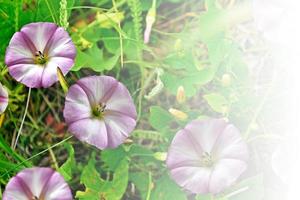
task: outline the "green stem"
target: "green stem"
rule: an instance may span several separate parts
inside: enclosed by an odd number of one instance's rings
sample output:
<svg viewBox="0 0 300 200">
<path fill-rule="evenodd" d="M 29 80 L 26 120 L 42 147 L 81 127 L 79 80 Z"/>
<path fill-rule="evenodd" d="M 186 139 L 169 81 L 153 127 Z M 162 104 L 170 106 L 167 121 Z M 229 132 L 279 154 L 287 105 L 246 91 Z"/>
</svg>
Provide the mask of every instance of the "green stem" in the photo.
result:
<svg viewBox="0 0 300 200">
<path fill-rule="evenodd" d="M 138 122 L 141 116 L 142 108 L 142 102 L 143 96 L 147 87 L 150 85 L 152 79 L 154 78 L 155 74 L 155 70 L 152 71 L 146 80 L 147 81 L 144 81 L 145 77 L 145 72 L 146 70 L 142 67 L 140 67 L 141 73 L 141 88 L 138 99 L 138 115 L 137 120 Z"/>
<path fill-rule="evenodd" d="M 118 25 L 118 29 L 115 31 L 117 31 L 119 35 L 120 51 L 121 51 L 120 54 L 121 67 L 123 67 L 124 63 L 123 47 L 123 40 L 122 33 L 118 30 L 121 30 L 121 25 L 119 20 Z M 116 0 L 112 0 L 113 4 L 113 7 L 116 13 L 118 13 L 119 12 L 115 1 Z"/>
<path fill-rule="evenodd" d="M 24 113 L 21 124 L 19 128 L 19 130 L 17 134 L 17 135 L 13 148 L 14 151 L 18 142 L 18 140 L 22 132 L 22 129 L 24 124 L 28 109 L 30 98 L 31 92 L 31 88 L 29 88 L 27 99 L 26 105 Z"/>
<path fill-rule="evenodd" d="M 150 200 L 152 187 L 152 175 L 150 171 L 148 174 L 148 189 L 147 193 L 146 200 Z"/>
<path fill-rule="evenodd" d="M 152 154 L 131 154 L 132 159 L 134 157 L 153 157 L 154 154 L 150 153 Z"/>
<path fill-rule="evenodd" d="M 60 169 L 59 168 L 57 161 L 57 160 L 53 151 L 50 147 L 48 144 L 48 146 L 49 152 L 52 160 L 54 164 L 56 170 Z"/>
<path fill-rule="evenodd" d="M 55 118 L 55 120 L 59 122 L 60 120 L 60 119 L 58 115 L 55 110 L 55 109 L 52 104 L 47 97 L 47 96 L 44 95 L 42 91 L 41 93 L 40 89 L 38 92 L 40 96 L 41 95 L 44 101 L 47 105 L 49 109 L 50 109 L 53 114 Z"/>
<path fill-rule="evenodd" d="M 153 0 L 152 3 L 152 9 L 155 9 L 156 11 L 156 0 Z"/>
<path fill-rule="evenodd" d="M 260 113 L 264 107 L 265 104 L 268 99 L 269 95 L 270 95 L 273 88 L 272 87 L 275 80 L 277 76 L 277 74 L 274 74 L 271 84 L 271 85 L 267 90 L 262 100 L 255 111 L 255 112 L 249 124 L 245 133 L 244 138 L 247 140 L 251 132 L 251 127 L 253 123 L 255 123 Z"/>
<path fill-rule="evenodd" d="M 142 67 L 140 67 L 141 77 L 140 84 L 141 82 L 141 88 L 138 99 L 138 113 L 137 120 L 138 122 L 141 116 L 142 106 L 142 100 L 144 92 L 144 85 L 145 69 Z"/>
<path fill-rule="evenodd" d="M 17 0 L 15 6 L 15 32 L 17 32 L 19 28 L 19 9 L 20 5 L 19 0 Z"/>
</svg>

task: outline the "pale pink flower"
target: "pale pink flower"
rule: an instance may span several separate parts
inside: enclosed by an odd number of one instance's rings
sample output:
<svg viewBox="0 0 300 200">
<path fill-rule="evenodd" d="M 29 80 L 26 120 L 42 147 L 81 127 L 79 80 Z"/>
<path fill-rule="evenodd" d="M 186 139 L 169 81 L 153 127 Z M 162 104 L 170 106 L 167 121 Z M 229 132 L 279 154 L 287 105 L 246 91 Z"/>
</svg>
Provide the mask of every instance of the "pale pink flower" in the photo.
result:
<svg viewBox="0 0 300 200">
<path fill-rule="evenodd" d="M 39 22 L 37 23 L 31 23 L 23 26 L 20 32 L 16 32 L 13 36 L 6 51 L 5 62 L 8 67 L 10 75 L 18 81 L 31 88 L 38 88 L 42 87 L 46 88 L 51 86 L 58 81 L 57 72 L 57 68 L 59 67 L 64 75 L 68 73 L 73 65 L 76 54 L 76 49 L 68 33 L 62 28 L 53 23 L 43 22 Z"/>
<path fill-rule="evenodd" d="M 0 85 L 0 114 L 2 114 L 6 109 L 8 105 L 8 92 L 6 88 L 2 86 L 1 82 Z"/>
<path fill-rule="evenodd" d="M 208 119 L 206 120 L 195 120 L 191 122 L 183 129 L 176 134 L 170 146 L 166 163 L 172 177 L 178 185 L 191 192 L 203 194 L 209 193 L 216 194 L 221 192 L 236 182 L 239 177 L 247 169 L 248 151 L 247 146 L 236 127 L 231 124 L 226 123 L 223 119 Z"/>
<path fill-rule="evenodd" d="M 50 168 L 44 168 L 37 167 L 25 169 L 20 172 L 10 180 L 6 186 L 5 190 L 3 194 L 3 200 L 72 200 L 72 194 L 70 189 L 68 185 L 65 181 L 63 177 L 57 172 Z"/>
<path fill-rule="evenodd" d="M 106 76 L 91 76 L 80 79 L 76 84 L 71 86 L 66 97 L 64 112 L 64 117 L 69 127 L 68 130 L 80 140 L 88 143 L 100 149 L 110 148 L 114 148 L 121 144 L 129 135 L 135 127 L 137 114 L 136 111 L 135 106 L 129 92 L 125 86 L 112 77 Z"/>
</svg>

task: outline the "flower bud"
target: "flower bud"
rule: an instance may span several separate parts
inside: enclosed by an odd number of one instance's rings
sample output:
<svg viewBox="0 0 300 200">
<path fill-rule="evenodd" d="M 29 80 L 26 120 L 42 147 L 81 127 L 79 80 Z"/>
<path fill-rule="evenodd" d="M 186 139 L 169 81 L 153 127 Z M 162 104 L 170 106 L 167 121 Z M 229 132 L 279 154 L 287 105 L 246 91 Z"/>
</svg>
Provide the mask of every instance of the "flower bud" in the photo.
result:
<svg viewBox="0 0 300 200">
<path fill-rule="evenodd" d="M 176 99 L 179 104 L 180 102 L 180 104 L 185 102 L 186 100 L 185 91 L 183 86 L 179 86 L 177 90 L 177 92 Z"/>
<path fill-rule="evenodd" d="M 165 152 L 157 152 L 153 154 L 154 158 L 160 161 L 165 161 L 167 157 L 167 153 Z"/>
<path fill-rule="evenodd" d="M 252 122 L 250 125 L 250 129 L 254 131 L 257 131 L 259 129 L 259 125 L 255 122 Z"/>
<path fill-rule="evenodd" d="M 174 48 L 176 52 L 179 57 L 183 57 L 184 55 L 184 48 L 182 42 L 182 40 L 180 39 L 176 39 L 174 46 Z"/>
<path fill-rule="evenodd" d="M 179 110 L 172 108 L 170 108 L 169 111 L 174 117 L 180 120 L 186 120 L 188 117 L 189 116 L 185 113 Z"/>
<path fill-rule="evenodd" d="M 151 32 L 152 31 L 152 27 L 156 19 L 156 0 L 153 0 L 152 6 L 149 10 L 146 17 L 146 28 L 144 34 L 144 42 L 145 44 L 149 43 Z"/>
<path fill-rule="evenodd" d="M 133 142 L 133 140 L 127 138 L 124 142 L 124 144 L 132 144 Z"/>
<path fill-rule="evenodd" d="M 231 75 L 226 73 L 224 74 L 223 75 L 221 81 L 223 86 L 226 87 L 230 86 L 231 84 Z"/>
<path fill-rule="evenodd" d="M 58 79 L 63 90 L 65 94 L 68 92 L 68 88 L 69 88 L 68 84 L 60 68 L 58 66 L 57 69 L 57 73 Z"/>
<path fill-rule="evenodd" d="M 229 113 L 229 107 L 225 105 L 223 106 L 222 107 L 222 114 L 225 115 Z"/>
<path fill-rule="evenodd" d="M 4 121 L 5 116 L 4 112 L 3 114 L 0 114 L 0 128 L 1 128 Z"/>
<path fill-rule="evenodd" d="M 82 46 L 82 50 L 83 49 L 91 48 L 92 47 L 92 43 L 85 39 L 86 38 L 80 37 L 79 41 L 81 46 Z"/>
<path fill-rule="evenodd" d="M 87 26 L 87 22 L 85 20 L 81 19 L 79 20 L 76 22 L 75 21 L 74 27 L 78 29 L 83 28 Z"/>
</svg>

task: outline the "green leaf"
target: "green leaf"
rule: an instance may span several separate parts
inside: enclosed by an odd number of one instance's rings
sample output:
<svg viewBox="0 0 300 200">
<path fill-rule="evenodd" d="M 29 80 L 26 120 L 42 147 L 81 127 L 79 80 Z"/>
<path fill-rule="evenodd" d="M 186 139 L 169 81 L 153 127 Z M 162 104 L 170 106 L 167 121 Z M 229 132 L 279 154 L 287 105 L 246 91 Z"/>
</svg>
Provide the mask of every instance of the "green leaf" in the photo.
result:
<svg viewBox="0 0 300 200">
<path fill-rule="evenodd" d="M 141 58 L 141 50 L 143 49 L 144 45 L 144 44 L 139 41 L 135 39 L 134 26 L 131 22 L 126 22 L 123 28 L 123 31 L 127 34 L 126 38 L 124 40 L 124 53 L 129 60 L 140 60 Z"/>
<path fill-rule="evenodd" d="M 152 151 L 144 146 L 136 144 L 132 144 L 128 153 L 128 155 L 130 158 L 130 159 L 134 160 L 134 158 L 137 158 L 139 161 L 141 163 L 146 166 L 146 165 L 156 163 L 154 162 L 158 162 L 153 156 L 153 151 Z"/>
<path fill-rule="evenodd" d="M 199 31 L 199 35 L 197 36 L 201 37 L 201 39 L 205 40 L 213 38 L 218 34 L 222 32 L 224 32 L 233 26 L 233 25 L 244 22 L 250 19 L 251 18 L 251 14 L 250 10 L 251 6 L 246 5 L 250 3 L 242 3 L 232 7 L 231 9 L 218 9 L 215 5 L 215 0 L 206 0 L 207 11 L 202 13 L 200 17 L 199 18 L 199 26 L 201 31 Z"/>
<path fill-rule="evenodd" d="M 66 181 L 68 181 L 72 179 L 72 170 L 76 165 L 74 154 L 75 154 L 74 150 L 71 144 L 67 143 L 64 144 L 68 152 L 68 158 L 66 162 L 60 167 L 58 171 L 59 171 L 62 176 L 63 176 Z"/>
<path fill-rule="evenodd" d="M 138 190 L 142 200 L 145 200 L 147 196 L 148 189 L 149 183 L 149 174 L 145 172 L 133 172 L 132 174 L 131 172 L 129 178 L 131 182 L 133 182 L 136 187 Z"/>
<path fill-rule="evenodd" d="M 115 171 L 113 177 L 112 181 L 102 179 L 95 167 L 96 163 L 94 156 L 93 155 L 88 164 L 84 169 L 81 176 L 81 182 L 86 187 L 85 191 L 77 191 L 76 198 L 79 198 L 81 200 L 97 200 L 101 199 L 110 200 L 117 200 L 121 199 L 126 190 L 128 182 L 128 160 L 125 158 L 121 161 L 118 167 Z"/>
<path fill-rule="evenodd" d="M 221 10 L 218 10 L 215 6 L 214 0 L 209 0 L 205 2 L 208 8 L 207 11 L 202 14 L 199 18 L 199 24 L 201 28 L 202 32 L 201 30 L 199 37 L 204 40 L 210 39 L 215 37 L 215 34 L 219 34 L 221 32 L 225 31 L 225 30 L 227 23 L 227 22 L 223 20 L 224 16 L 225 16 L 225 12 Z"/>
<path fill-rule="evenodd" d="M 123 147 L 121 146 L 119 146 L 119 147 L 115 149 L 111 149 L 103 150 L 101 153 L 101 160 L 107 165 L 110 170 L 115 171 L 118 167 L 124 158 L 125 156 L 126 158 L 126 152 L 125 152 Z"/>
<path fill-rule="evenodd" d="M 168 111 L 165 110 L 158 106 L 152 106 L 150 109 L 150 114 L 149 121 L 152 127 L 156 129 L 157 130 L 162 131 L 168 128 L 168 126 L 173 120 L 173 118 Z"/>
<path fill-rule="evenodd" d="M 98 48 L 97 45 L 94 44 L 92 48 L 89 49 L 84 52 L 79 49 L 77 49 L 77 56 L 75 65 L 72 69 L 73 71 L 77 71 L 81 69 L 82 68 L 89 68 L 97 72 L 101 72 L 105 70 L 110 70 L 116 65 L 118 60 L 120 56 L 120 53 L 116 53 L 116 54 L 110 57 L 104 56 L 103 50 Z"/>
<path fill-rule="evenodd" d="M 99 32 L 102 36 L 101 40 L 103 41 L 105 47 L 109 52 L 113 54 L 119 51 L 120 47 L 120 43 L 119 34 L 115 31 L 111 29 L 100 29 Z"/>
<path fill-rule="evenodd" d="M 222 113 L 226 112 L 226 106 L 228 109 L 228 102 L 225 97 L 217 93 L 211 93 L 209 94 L 203 95 L 203 97 L 207 102 L 212 109 L 216 112 Z"/>
<path fill-rule="evenodd" d="M 174 199 L 179 200 L 187 200 L 185 193 L 180 189 L 178 185 L 171 180 L 168 175 L 163 175 L 158 181 L 154 183 L 155 186 L 153 191 L 151 195 L 151 200 L 170 200 Z"/>
<path fill-rule="evenodd" d="M 215 70 L 211 68 L 207 68 L 200 70 L 196 70 L 192 72 L 184 73 L 182 75 L 178 75 L 170 73 L 165 73 L 161 78 L 166 88 L 172 92 L 172 94 L 176 95 L 178 87 L 182 85 L 185 89 L 185 93 L 187 97 L 191 97 L 195 95 L 199 88 L 200 87 L 210 82 L 213 78 L 215 74 Z M 180 79 L 180 81 L 177 80 Z"/>
<path fill-rule="evenodd" d="M 141 7 L 143 11 L 147 11 L 151 8 L 152 4 L 152 1 L 154 0 L 140 0 L 141 4 Z M 163 3 L 164 3 L 165 0 L 156 0 L 156 8 L 160 8 L 158 7 Z M 173 2 L 177 1 L 181 1 L 179 0 L 167 0 L 171 2 L 173 1 Z"/>
<path fill-rule="evenodd" d="M 81 200 L 98 200 L 100 196 L 100 190 L 104 184 L 105 181 L 101 178 L 98 172 L 95 168 L 95 164 L 96 162 L 94 156 L 89 160 L 88 165 L 85 166 L 82 172 L 80 181 L 84 185 L 86 189 L 84 192 L 78 191 L 76 194 L 76 198 L 78 198 Z"/>
<path fill-rule="evenodd" d="M 190 51 L 185 52 L 183 56 L 178 56 L 178 53 L 171 54 L 167 56 L 164 60 L 165 63 L 171 67 L 169 68 L 173 68 L 177 70 L 182 69 L 180 70 L 195 71 L 195 66 L 193 62 L 193 57 Z"/>
</svg>

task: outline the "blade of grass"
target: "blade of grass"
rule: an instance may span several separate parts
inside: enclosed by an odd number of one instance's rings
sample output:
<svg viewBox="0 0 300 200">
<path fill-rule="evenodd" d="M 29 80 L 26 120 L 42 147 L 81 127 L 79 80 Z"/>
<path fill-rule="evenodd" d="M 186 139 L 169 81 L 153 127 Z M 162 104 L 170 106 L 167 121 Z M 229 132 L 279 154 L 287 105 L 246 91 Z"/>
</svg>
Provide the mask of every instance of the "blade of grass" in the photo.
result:
<svg viewBox="0 0 300 200">
<path fill-rule="evenodd" d="M 10 169 L 5 173 L 0 176 L 0 178 L 4 177 L 6 175 L 10 172 L 15 170 L 15 169 L 19 167 L 25 163 L 30 161 L 35 158 L 47 152 L 48 151 L 50 150 L 48 149 L 52 149 L 62 144 L 73 137 L 74 136 L 69 136 L 69 137 L 57 143 L 42 151 L 23 161 L 18 164 L 15 168 Z"/>
<path fill-rule="evenodd" d="M 51 6 L 48 0 L 45 0 L 46 3 L 49 10 L 51 14 L 52 20 L 55 22 L 53 23 L 57 23 L 58 20 L 56 18 L 54 14 L 52 4 Z"/>
<path fill-rule="evenodd" d="M 26 162 L 25 158 L 24 158 L 18 154 L 13 150 L 12 149 L 5 141 L 3 137 L 0 134 L 0 149 L 2 150 L 9 155 L 15 160 L 19 162 L 22 162 L 23 163 L 25 167 L 28 167 L 33 166 L 31 164 Z"/>
</svg>

